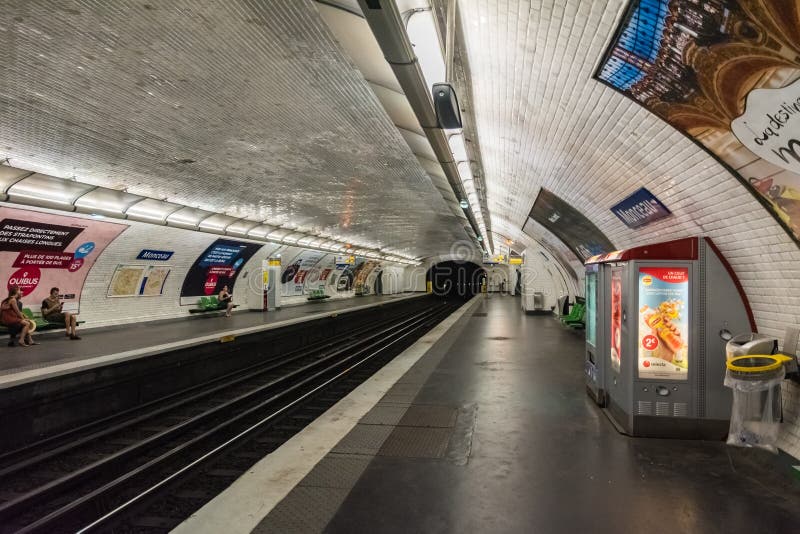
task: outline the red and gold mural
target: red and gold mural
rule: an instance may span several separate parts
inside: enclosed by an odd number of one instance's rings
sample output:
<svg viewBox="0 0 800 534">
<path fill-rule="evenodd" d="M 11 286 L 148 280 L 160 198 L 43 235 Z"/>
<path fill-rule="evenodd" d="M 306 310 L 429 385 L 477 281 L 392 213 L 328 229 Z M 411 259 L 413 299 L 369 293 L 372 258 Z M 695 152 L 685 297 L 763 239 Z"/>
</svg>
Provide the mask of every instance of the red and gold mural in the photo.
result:
<svg viewBox="0 0 800 534">
<path fill-rule="evenodd" d="M 727 167 L 777 218 L 796 242 L 800 244 L 800 72 L 800 0 L 632 0 L 621 25 L 595 77 L 633 99 L 696 142 Z"/>
</svg>

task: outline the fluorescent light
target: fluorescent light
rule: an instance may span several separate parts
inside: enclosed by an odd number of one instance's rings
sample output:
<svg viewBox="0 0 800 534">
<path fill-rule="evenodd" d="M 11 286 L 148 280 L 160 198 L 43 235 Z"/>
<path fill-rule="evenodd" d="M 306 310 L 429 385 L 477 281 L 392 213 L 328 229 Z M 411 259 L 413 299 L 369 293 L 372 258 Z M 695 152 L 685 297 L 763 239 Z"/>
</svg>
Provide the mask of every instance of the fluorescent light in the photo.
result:
<svg viewBox="0 0 800 534">
<path fill-rule="evenodd" d="M 56 208 L 73 210 L 73 203 L 76 199 L 94 189 L 96 186 L 37 173 L 18 181 L 9 187 L 8 192 L 10 201 Z"/>
<path fill-rule="evenodd" d="M 414 12 L 408 19 L 406 30 L 420 64 L 421 69 L 430 91 L 433 84 L 446 81 L 446 73 L 444 60 L 431 10 Z"/>
<path fill-rule="evenodd" d="M 448 136 L 448 142 L 455 161 L 467 163 L 467 167 L 469 168 L 468 157 L 463 135 L 459 133 Z M 461 172 L 460 167 L 458 172 Z"/>
<path fill-rule="evenodd" d="M 250 237 L 260 239 L 266 239 L 268 235 L 275 230 L 275 227 L 270 225 L 261 224 L 251 229 L 247 232 L 247 236 Z"/>
<path fill-rule="evenodd" d="M 155 222 L 164 224 L 168 216 L 182 208 L 181 205 L 149 198 L 145 198 L 129 207 L 125 212 L 127 217 L 136 220 L 140 220 L 146 222 Z"/>
<path fill-rule="evenodd" d="M 99 187 L 85 194 L 77 199 L 74 203 L 78 211 L 85 213 L 107 215 L 120 217 L 123 216 L 128 207 L 143 199 L 143 197 L 121 191 Z"/>
</svg>

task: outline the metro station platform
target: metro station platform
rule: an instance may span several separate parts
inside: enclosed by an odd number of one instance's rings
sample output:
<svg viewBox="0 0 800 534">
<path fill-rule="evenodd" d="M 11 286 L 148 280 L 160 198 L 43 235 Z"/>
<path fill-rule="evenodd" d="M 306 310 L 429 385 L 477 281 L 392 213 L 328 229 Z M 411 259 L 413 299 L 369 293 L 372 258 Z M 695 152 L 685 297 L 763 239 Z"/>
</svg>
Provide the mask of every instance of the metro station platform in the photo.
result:
<svg viewBox="0 0 800 534">
<path fill-rule="evenodd" d="M 229 488 L 178 527 L 175 532 L 282 533 L 308 532 L 435 533 L 449 532 L 536 533 L 588 532 L 709 533 L 797 532 L 800 521 L 800 483 L 791 476 L 786 458 L 761 451 L 733 448 L 719 442 L 629 438 L 618 433 L 599 408 L 586 395 L 583 374 L 583 337 L 547 316 L 526 316 L 513 296 L 476 297 L 282 447 L 259 462 Z"/>
<path fill-rule="evenodd" d="M 39 345 L 28 347 L 0 347 L 0 389 L 40 380 L 51 377 L 217 341 L 222 337 L 256 333 L 330 316 L 333 313 L 344 313 L 380 305 L 387 302 L 419 297 L 425 293 L 406 293 L 387 296 L 367 296 L 348 299 L 337 299 L 292 306 L 269 312 L 235 311 L 230 318 L 218 313 L 106 327 L 79 329 L 82 340 L 66 340 L 63 330 L 33 334 Z"/>
</svg>

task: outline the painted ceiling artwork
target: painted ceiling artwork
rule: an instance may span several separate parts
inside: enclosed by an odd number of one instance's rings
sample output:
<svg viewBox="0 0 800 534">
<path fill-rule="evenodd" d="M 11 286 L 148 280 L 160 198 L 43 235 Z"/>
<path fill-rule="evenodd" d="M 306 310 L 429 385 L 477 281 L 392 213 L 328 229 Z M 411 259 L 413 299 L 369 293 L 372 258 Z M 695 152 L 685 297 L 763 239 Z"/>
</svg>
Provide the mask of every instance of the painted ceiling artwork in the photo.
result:
<svg viewBox="0 0 800 534">
<path fill-rule="evenodd" d="M 622 23 L 594 77 L 631 98 L 692 139 L 724 165 L 770 210 L 793 238 L 800 245 L 800 80 L 800 0 L 631 0 Z"/>
</svg>

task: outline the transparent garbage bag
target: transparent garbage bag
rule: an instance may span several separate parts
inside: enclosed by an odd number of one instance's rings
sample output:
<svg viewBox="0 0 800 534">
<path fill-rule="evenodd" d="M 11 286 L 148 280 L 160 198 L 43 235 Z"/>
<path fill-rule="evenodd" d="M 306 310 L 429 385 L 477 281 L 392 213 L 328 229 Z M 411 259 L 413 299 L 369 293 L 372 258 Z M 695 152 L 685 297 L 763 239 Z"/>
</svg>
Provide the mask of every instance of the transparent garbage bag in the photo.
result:
<svg viewBox="0 0 800 534">
<path fill-rule="evenodd" d="M 783 367 L 770 373 L 745 378 L 727 369 L 724 384 L 733 390 L 733 399 L 729 435 L 727 441 L 729 445 L 744 447 L 755 447 L 764 449 L 774 453 L 778 452 L 776 445 L 781 419 L 781 398 L 780 387 L 785 375 Z"/>
</svg>

